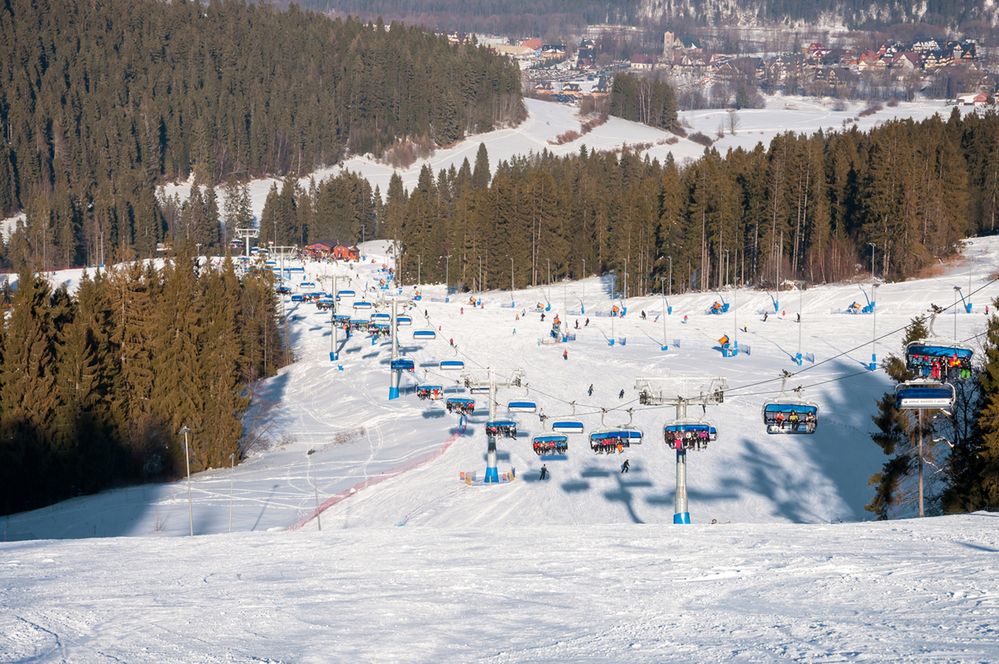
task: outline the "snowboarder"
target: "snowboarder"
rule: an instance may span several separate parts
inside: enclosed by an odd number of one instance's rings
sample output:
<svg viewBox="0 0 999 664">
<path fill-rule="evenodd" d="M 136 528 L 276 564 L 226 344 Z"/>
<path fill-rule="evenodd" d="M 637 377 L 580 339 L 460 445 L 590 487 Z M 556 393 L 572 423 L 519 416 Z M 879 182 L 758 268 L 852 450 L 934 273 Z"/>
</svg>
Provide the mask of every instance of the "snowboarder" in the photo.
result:
<svg viewBox="0 0 999 664">
<path fill-rule="evenodd" d="M 579 323 L 577 318 L 574 322 L 574 329 L 578 330 L 579 328 Z"/>
<path fill-rule="evenodd" d="M 563 355 L 563 360 L 566 360 L 567 362 L 568 356 L 567 349 L 564 349 L 563 352 L 562 357 Z"/>
<path fill-rule="evenodd" d="M 623 399 L 625 394 L 625 390 L 622 388 L 619 393 L 619 399 Z"/>
<path fill-rule="evenodd" d="M 593 392 L 593 384 L 590 384 L 588 390 L 588 396 L 591 397 Z"/>
<path fill-rule="evenodd" d="M 625 459 L 621 467 L 621 473 L 624 474 L 629 472 L 630 468 L 630 461 L 627 459 Z"/>
<path fill-rule="evenodd" d="M 543 464 L 541 469 L 540 471 L 540 475 L 539 479 L 543 481 L 549 477 L 549 473 L 546 467 L 547 466 Z"/>
<path fill-rule="evenodd" d="M 647 318 L 646 314 L 644 310 L 643 309 L 640 313 L 640 317 L 642 320 L 646 320 Z"/>
<path fill-rule="evenodd" d="M 766 322 L 768 318 L 768 312 L 765 312 L 762 320 L 764 322 Z"/>
</svg>

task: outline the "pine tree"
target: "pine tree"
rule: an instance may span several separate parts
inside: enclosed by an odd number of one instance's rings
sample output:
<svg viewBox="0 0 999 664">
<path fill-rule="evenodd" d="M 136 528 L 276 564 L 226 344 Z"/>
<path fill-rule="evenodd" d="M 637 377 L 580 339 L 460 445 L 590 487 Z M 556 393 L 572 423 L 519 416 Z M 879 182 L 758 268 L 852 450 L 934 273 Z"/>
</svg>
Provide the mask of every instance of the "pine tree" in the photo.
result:
<svg viewBox="0 0 999 664">
<path fill-rule="evenodd" d="M 992 313 L 987 324 L 985 340 L 983 344 L 984 359 L 977 377 L 977 410 L 972 433 L 967 440 L 955 443 L 948 459 L 948 485 L 942 497 L 944 510 L 948 512 L 966 512 L 985 509 L 990 510 L 999 509 L 999 317 Z M 999 306 L 999 299 L 992 303 L 994 308 Z"/>
<path fill-rule="evenodd" d="M 5 512 L 37 505 L 58 491 L 57 479 L 48 473 L 62 462 L 55 445 L 54 416 L 59 406 L 56 384 L 56 354 L 52 336 L 52 323 L 49 310 L 50 291 L 47 282 L 28 273 L 21 273 L 12 301 L 12 311 L 4 332 L 3 358 L 0 364 L 0 444 L 4 469 L 2 503 Z"/>
<path fill-rule="evenodd" d="M 910 475 L 915 465 L 913 457 L 915 436 L 919 433 L 906 413 L 897 408 L 894 391 L 888 391 L 878 402 L 877 413 L 871 418 L 878 430 L 872 434 L 872 439 L 889 458 L 883 466 L 881 471 L 870 478 L 868 483 L 876 488 L 874 498 L 865 508 L 877 515 L 879 519 L 888 519 L 891 508 L 899 503 L 898 491 L 902 479 Z M 890 354 L 881 364 L 888 375 L 897 383 L 913 379 L 912 374 L 907 370 L 904 359 Z M 923 318 L 915 318 L 907 326 L 902 344 L 903 350 L 910 342 L 927 337 L 928 332 Z"/>
<path fill-rule="evenodd" d="M 242 430 L 241 416 L 248 403 L 241 393 L 240 370 L 240 341 L 238 331 L 239 284 L 230 259 L 227 259 L 221 271 L 211 271 L 203 278 L 204 302 L 203 340 L 198 355 L 200 386 L 199 392 L 203 395 L 203 408 L 200 456 L 204 467 L 219 467 L 228 463 L 231 455 L 238 455 L 238 443 Z"/>
<path fill-rule="evenodd" d="M 153 378 L 150 392 L 151 410 L 156 424 L 155 432 L 164 437 L 163 444 L 173 443 L 168 436 L 179 431 L 186 424 L 193 432 L 190 448 L 191 470 L 207 468 L 208 450 L 211 443 L 206 437 L 206 414 L 199 376 L 199 348 L 205 333 L 203 317 L 203 298 L 195 273 L 195 264 L 192 256 L 183 254 L 164 268 L 162 291 L 155 303 L 152 330 L 149 341 Z M 180 445 L 170 445 L 173 470 L 184 469 L 184 451 Z"/>
<path fill-rule="evenodd" d="M 159 451 L 164 443 L 158 436 L 159 426 L 154 417 L 152 395 L 155 371 L 152 365 L 151 341 L 155 330 L 156 303 L 161 287 L 161 276 L 152 268 L 144 268 L 140 263 L 131 263 L 110 273 L 107 279 L 109 309 L 111 313 L 109 343 L 114 355 L 108 359 L 116 366 L 110 391 L 109 408 L 114 426 L 129 456 L 129 473 L 136 477 L 144 475 L 157 475 L 163 471 L 159 461 Z"/>
<path fill-rule="evenodd" d="M 491 178 L 488 152 L 484 143 L 480 143 L 476 156 L 471 178 L 472 186 L 476 189 L 483 189 L 487 187 Z"/>
</svg>

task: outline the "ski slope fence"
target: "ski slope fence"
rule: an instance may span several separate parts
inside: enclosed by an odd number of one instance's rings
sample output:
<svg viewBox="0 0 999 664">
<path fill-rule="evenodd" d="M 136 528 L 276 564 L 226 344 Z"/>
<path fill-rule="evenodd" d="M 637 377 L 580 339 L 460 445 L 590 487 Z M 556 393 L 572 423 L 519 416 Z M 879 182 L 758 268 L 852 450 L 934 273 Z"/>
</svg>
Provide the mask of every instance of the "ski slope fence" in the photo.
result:
<svg viewBox="0 0 999 664">
<path fill-rule="evenodd" d="M 460 436 L 462 432 L 455 432 L 438 448 L 389 471 L 374 477 L 369 477 L 344 490 L 332 495 L 316 508 L 287 528 L 288 531 L 295 531 L 299 530 L 328 509 L 364 489 L 376 485 L 427 464 L 443 456 Z"/>
</svg>

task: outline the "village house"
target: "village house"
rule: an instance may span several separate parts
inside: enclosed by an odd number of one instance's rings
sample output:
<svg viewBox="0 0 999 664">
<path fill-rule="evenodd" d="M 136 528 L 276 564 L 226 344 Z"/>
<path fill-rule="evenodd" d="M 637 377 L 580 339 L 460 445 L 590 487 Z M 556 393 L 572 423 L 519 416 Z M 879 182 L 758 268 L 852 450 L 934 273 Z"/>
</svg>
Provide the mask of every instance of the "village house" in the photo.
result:
<svg viewBox="0 0 999 664">
<path fill-rule="evenodd" d="M 656 63 L 656 57 L 646 54 L 634 54 L 630 60 L 630 65 L 631 69 L 641 71 L 649 71 L 653 69 Z"/>
<path fill-rule="evenodd" d="M 543 44 L 540 50 L 540 57 L 543 62 L 551 62 L 564 60 L 566 56 L 566 48 L 565 44 Z"/>
</svg>

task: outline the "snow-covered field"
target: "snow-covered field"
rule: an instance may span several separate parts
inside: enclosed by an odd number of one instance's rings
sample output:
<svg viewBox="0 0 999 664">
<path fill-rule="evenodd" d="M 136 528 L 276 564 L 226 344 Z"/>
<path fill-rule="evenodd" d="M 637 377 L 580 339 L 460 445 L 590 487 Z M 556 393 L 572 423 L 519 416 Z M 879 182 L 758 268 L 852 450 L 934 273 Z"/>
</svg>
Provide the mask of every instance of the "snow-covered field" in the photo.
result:
<svg viewBox="0 0 999 664">
<path fill-rule="evenodd" d="M 781 370 L 796 371 L 798 293 L 783 291 L 777 316 L 767 293 L 747 290 L 673 296 L 664 337 L 659 296 L 612 300 L 612 276 L 513 292 L 484 292 L 481 309 L 437 286 L 421 287 L 422 300 L 409 305 L 415 324 L 400 331 L 402 351 L 417 364 L 405 387 L 428 381 L 460 390 L 455 376 L 438 370 L 439 360 L 460 359 L 479 376 L 489 367 L 502 377 L 522 369 L 527 387 L 499 389 L 499 415 L 509 400 L 532 398 L 551 419 L 574 414 L 588 429 L 631 422 L 645 430 L 645 442 L 621 455 L 593 455 L 584 436 L 571 436 L 567 457 L 545 461 L 552 478 L 542 482 L 530 438 L 544 429 L 537 414 L 518 414 L 520 437 L 500 442 L 499 472 L 516 471 L 517 480 L 498 486 L 467 486 L 458 473 L 485 471 L 485 396 L 474 395 L 479 408 L 465 429 L 437 403 L 421 402 L 407 389 L 398 401 L 388 401 L 390 345 L 357 334 L 344 346 L 339 365 L 329 362 L 329 317 L 310 304 L 286 303 L 297 361 L 258 387 L 246 424 L 263 442 L 236 468 L 207 471 L 191 478 L 191 511 L 197 538 L 190 539 L 186 482 L 119 489 L 0 519 L 0 540 L 25 540 L 0 544 L 0 660 L 300 661 L 581 661 L 989 661 L 999 659 L 998 522 L 989 514 L 887 523 L 837 523 L 869 519 L 867 479 L 885 460 L 869 437 L 874 401 L 888 386 L 883 372 L 867 372 L 874 317 L 841 313 L 863 294 L 857 284 L 814 287 L 802 293 L 802 351 L 816 355 L 790 382 L 821 407 L 819 429 L 813 436 L 770 436 L 761 425 L 761 405 L 779 394 Z M 877 356 L 899 351 L 900 329 L 932 303 L 951 305 L 955 285 L 973 293 L 974 313 L 941 316 L 934 331 L 979 346 L 985 304 L 999 295 L 999 285 L 989 283 L 999 265 L 999 237 L 970 240 L 963 260 L 936 277 L 879 287 Z M 676 460 L 660 434 L 674 411 L 637 403 L 636 379 L 652 376 L 722 376 L 729 381 L 725 401 L 703 414 L 719 428 L 718 441 L 687 455 L 691 527 L 672 526 Z M 329 291 L 332 277 L 378 304 L 384 244 L 370 243 L 364 265 L 306 264 L 307 275 Z M 541 345 L 557 312 L 578 337 L 564 346 Z M 722 359 L 716 339 L 735 332 L 751 353 Z M 732 306 L 722 317 L 705 313 L 719 295 Z M 414 340 L 414 329 L 436 329 L 436 340 Z M 614 303 L 628 306 L 624 319 L 607 316 Z M 544 322 L 532 306 L 551 304 Z M 626 457 L 632 471 L 618 472 Z"/>
<path fill-rule="evenodd" d="M 545 150 L 558 155 L 576 154 L 584 144 L 590 150 L 618 150 L 626 146 L 643 148 L 642 153 L 663 161 L 670 152 L 678 162 L 697 158 L 705 151 L 701 145 L 649 126 L 615 117 L 575 140 L 561 145 L 548 143 L 568 130 L 580 130 L 580 121 L 576 107 L 533 99 L 525 99 L 529 117 L 518 126 L 471 136 L 451 148 L 438 150 L 427 160 L 418 161 L 408 168 L 398 170 L 405 186 L 410 189 L 417 183 L 421 167 L 427 162 L 435 173 L 453 166 L 458 169 L 465 158 L 473 165 L 480 142 L 486 144 L 492 170 L 501 161 Z M 923 119 L 938 113 L 945 117 L 951 111 L 940 99 L 900 104 L 863 118 L 856 117 L 865 105 L 855 102 L 847 103 L 844 111 L 834 111 L 832 101 L 813 97 L 768 97 L 766 109 L 737 111 L 738 126 L 734 134 L 729 133 L 729 113 L 722 109 L 682 112 L 679 117 L 689 126 L 689 133 L 702 132 L 715 140 L 714 147 L 722 152 L 735 147 L 752 148 L 761 141 L 765 146 L 779 133 L 791 131 L 809 134 L 820 130 L 841 130 L 844 120 L 857 118 L 856 127 L 865 130 L 895 118 Z M 361 174 L 385 193 L 394 168 L 367 157 L 352 157 L 340 165 L 318 170 L 300 181 L 306 187 L 310 177 L 319 182 L 345 169 Z M 253 211 L 258 220 L 269 190 L 279 179 L 265 178 L 251 181 L 250 190 Z M 183 200 L 189 195 L 191 182 L 167 185 L 161 190 L 164 196 L 179 195 Z M 725 127 L 725 137 L 717 138 L 719 126 Z M 666 140 L 677 140 L 670 146 Z"/>
<path fill-rule="evenodd" d="M 180 539 L 145 538 L 0 544 L 0 660 L 24 662 L 466 662 L 986 662 L 999 660 L 999 516 L 985 513 L 928 520 L 836 525 L 594 526 L 590 527 L 372 528 L 341 531 L 225 535 Z"/>
</svg>

